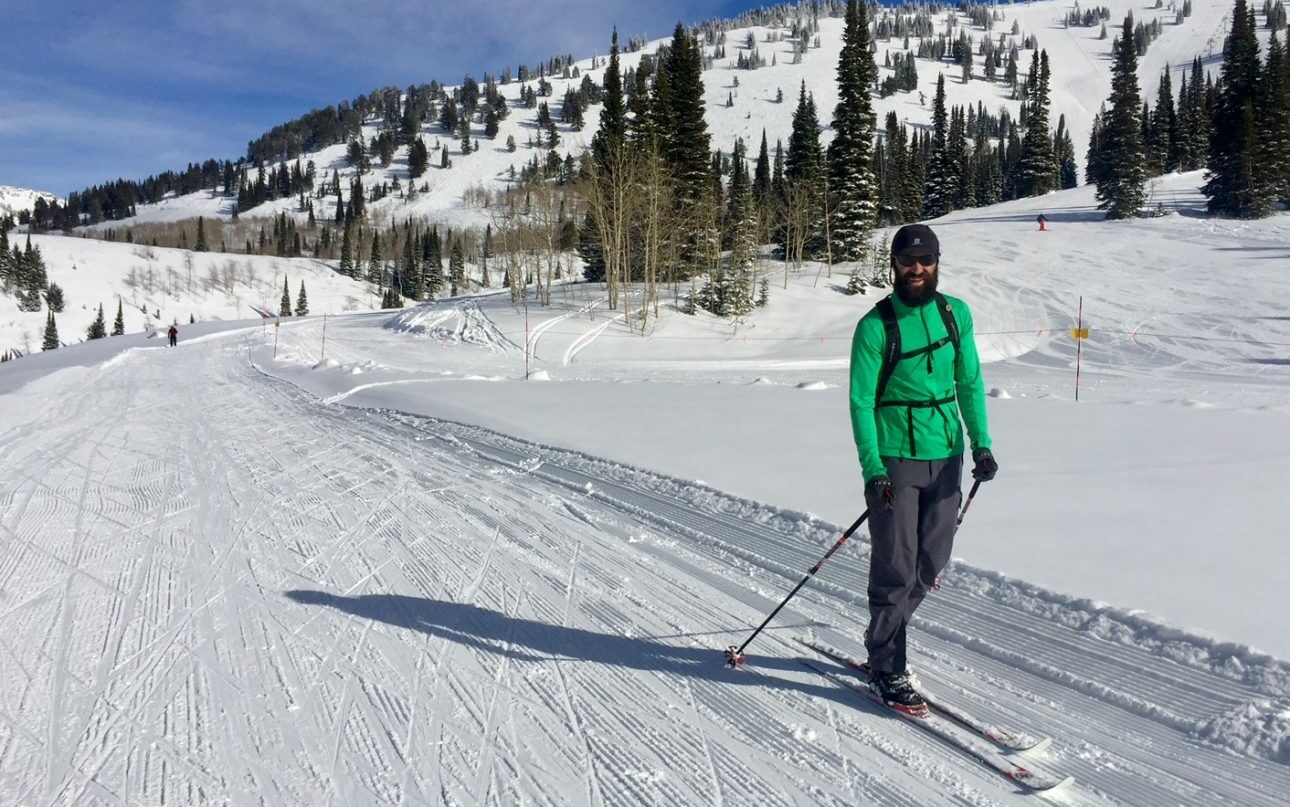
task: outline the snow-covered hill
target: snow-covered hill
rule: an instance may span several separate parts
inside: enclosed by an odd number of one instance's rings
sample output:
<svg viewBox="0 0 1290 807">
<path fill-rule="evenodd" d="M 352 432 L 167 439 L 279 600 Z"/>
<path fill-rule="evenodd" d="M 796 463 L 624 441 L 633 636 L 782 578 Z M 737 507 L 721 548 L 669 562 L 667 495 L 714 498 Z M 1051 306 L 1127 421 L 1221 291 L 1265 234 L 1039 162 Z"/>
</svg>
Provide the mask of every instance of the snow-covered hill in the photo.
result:
<svg viewBox="0 0 1290 807">
<path fill-rule="evenodd" d="M 737 137 L 745 138 L 754 152 L 764 128 L 772 144 L 787 139 L 796 92 L 802 81 L 814 95 L 824 124 L 830 120 L 837 96 L 835 70 L 841 43 L 842 19 L 826 18 L 820 21 L 819 47 L 804 51 L 800 64 L 793 64 L 791 42 L 780 38 L 786 29 L 738 28 L 726 32 L 725 56 L 703 73 L 707 103 L 706 115 L 713 146 L 728 152 Z M 520 83 L 500 86 L 511 111 L 494 140 L 481 139 L 480 151 L 462 155 L 457 137 L 428 121 L 421 136 L 431 149 L 429 172 L 420 179 L 429 189 L 410 200 L 394 194 L 369 206 L 369 216 L 377 222 L 404 221 L 408 216 L 423 217 L 455 227 L 482 227 L 490 221 L 490 211 L 466 200 L 477 189 L 496 190 L 508 184 L 510 173 L 546 151 L 527 145 L 537 132 L 535 111 L 519 102 Z M 996 7 L 1002 17 L 989 32 L 978 28 L 970 32 L 979 41 L 984 35 L 1011 44 L 1033 34 L 1052 60 L 1052 120 L 1065 113 L 1081 165 L 1091 120 L 1109 92 L 1110 40 L 1098 39 L 1099 28 L 1066 28 L 1060 21 L 1073 5 L 1057 0 Z M 1176 26 L 1170 8 L 1144 8 L 1132 0 L 1107 0 L 1112 24 L 1132 10 L 1138 20 L 1165 19 L 1164 33 L 1138 64 L 1145 97 L 1152 98 L 1161 69 L 1186 70 L 1195 55 L 1210 55 L 1221 46 L 1231 5 L 1225 0 L 1195 0 L 1192 15 Z M 129 267 L 147 268 L 128 248 L 111 248 L 109 261 L 92 241 L 49 241 L 46 258 L 52 279 L 72 291 L 73 308 L 137 296 L 125 283 Z M 1005 106 L 1017 117 L 1018 104 L 1002 81 L 990 82 L 979 76 L 964 85 L 952 63 L 918 59 L 919 90 L 875 101 L 880 118 L 890 109 L 915 126 L 929 125 L 936 77 L 945 72 L 951 104 L 982 104 L 992 113 Z M 139 207 L 137 216 L 121 222 L 105 222 L 92 229 L 118 228 L 151 222 L 171 222 L 200 217 L 229 219 L 234 207 L 230 198 L 207 190 Z M 21 314 L 11 301 L 0 301 L 0 350 L 33 344 L 44 327 L 44 313 Z M 313 161 L 320 177 L 337 171 L 346 185 L 356 172 L 348 166 L 343 144 L 301 157 Z M 562 152 L 581 153 L 598 124 L 599 106 L 592 106 L 582 132 L 559 124 Z M 407 188 L 407 147 L 402 147 L 389 168 L 375 167 L 363 177 L 366 186 L 397 180 Z M 209 300 L 180 297 L 160 301 L 164 317 L 182 319 L 211 307 Z M 282 214 L 302 219 L 297 199 L 281 199 L 243 213 L 248 218 Z M 749 33 L 767 66 L 752 71 L 734 68 Z M 239 307 L 278 299 L 265 288 L 253 293 L 263 299 L 232 300 L 214 316 L 236 316 Z M 579 85 L 581 78 L 553 78 L 549 102 L 555 115 L 566 89 Z M 624 72 L 667 40 L 659 38 L 638 52 L 622 54 Z M 903 53 L 903 40 L 879 40 L 876 61 L 882 66 L 888 52 Z M 605 58 L 593 70 L 591 58 L 576 63 L 580 73 L 602 82 Z M 945 30 L 952 15 L 961 27 L 972 28 L 966 16 L 948 10 L 937 17 L 937 31 Z M 320 220 L 334 216 L 334 195 L 314 201 Z M 275 262 L 252 258 L 259 280 L 277 274 Z M 86 323 L 74 311 L 63 333 L 80 336 Z M 323 264 L 304 260 L 300 274 L 323 277 Z M 180 267 L 183 255 L 168 255 L 158 272 Z M 107 272 L 86 289 L 84 277 L 87 267 Z M 448 150 L 452 166 L 442 170 L 437 145 Z M 380 122 L 373 120 L 365 127 L 368 138 L 378 133 Z M 366 293 L 354 286 L 346 296 L 360 302 Z M 1029 64 L 1031 51 L 1021 50 L 1021 71 Z M 519 145 L 513 154 L 504 146 L 509 136 Z M 782 90 L 784 103 L 774 102 Z"/>
<path fill-rule="evenodd" d="M 245 319 L 265 312 L 274 316 L 279 310 L 284 278 L 289 284 L 293 307 L 303 281 L 312 313 L 370 309 L 377 305 L 369 286 L 335 273 L 329 262 L 158 248 L 77 237 L 38 235 L 30 237 L 33 247 L 40 248 L 50 280 L 64 290 L 65 310 L 55 316 L 61 342 L 71 345 L 86 338 L 86 332 L 102 304 L 109 330 L 120 299 L 128 334 L 176 322 Z M 14 297 L 0 294 L 0 352 L 15 349 L 25 354 L 40 349 L 47 311 L 21 312 Z M 15 242 L 22 247 L 27 236 L 14 234 Z"/>
<path fill-rule="evenodd" d="M 0 218 L 11 216 L 16 219 L 22 212 L 29 211 L 34 207 L 37 199 L 43 198 L 48 202 L 55 202 L 63 203 L 66 201 L 50 193 L 4 185 L 0 185 Z"/>
<path fill-rule="evenodd" d="M 1172 2 L 1157 9 L 1136 0 L 1105 0 L 1112 36 L 1099 40 L 1100 27 L 1065 27 L 1063 17 L 1077 6 L 1064 0 L 995 6 L 1001 17 L 989 31 L 973 26 L 966 16 L 952 9 L 935 16 L 937 33 L 946 31 L 951 18 L 978 43 L 985 36 L 1008 47 L 1034 35 L 1052 64 L 1051 125 L 1063 114 L 1073 138 L 1080 172 L 1093 118 L 1110 93 L 1111 44 L 1115 29 L 1129 12 L 1140 22 L 1162 21 L 1164 31 L 1138 62 L 1143 96 L 1153 102 L 1161 73 L 1167 68 L 1175 71 L 1173 87 L 1199 54 L 1213 70 L 1213 56 L 1220 51 L 1231 11 L 1230 0 L 1193 0 L 1193 14 L 1177 26 Z M 777 139 L 787 143 L 795 100 L 801 82 L 814 95 L 826 139 L 837 98 L 836 73 L 843 23 L 841 18 L 820 19 L 819 46 L 806 50 L 796 65 L 786 28 L 733 28 L 726 33 L 725 55 L 704 72 L 707 123 L 713 148 L 729 153 L 737 137 L 745 139 L 753 157 L 764 128 L 773 148 Z M 462 155 L 458 137 L 428 121 L 421 136 L 431 149 L 429 173 L 421 178 L 430 188 L 410 202 L 395 194 L 369 207 L 377 218 L 427 217 L 456 226 L 484 226 L 488 212 L 464 201 L 469 191 L 480 188 L 496 190 L 506 186 L 511 168 L 517 171 L 535 156 L 545 159 L 545 148 L 529 148 L 530 139 L 539 133 L 535 111 L 519 103 L 519 82 L 499 87 L 511 111 L 494 140 L 483 139 L 480 152 Z M 913 126 L 931 125 L 931 105 L 939 73 L 945 73 L 948 102 L 952 105 L 983 105 L 990 114 L 1007 107 L 1015 121 L 1020 106 L 1002 80 L 986 81 L 978 64 L 973 80 L 962 84 L 958 67 L 951 62 L 917 59 L 918 90 L 874 100 L 880 122 L 890 110 Z M 230 215 L 229 202 L 206 191 L 139 208 L 137 221 L 168 221 L 191 217 Z M 578 61 L 579 78 L 548 78 L 554 90 L 547 100 L 556 116 L 566 89 L 576 88 L 585 74 L 602 83 L 606 59 L 602 56 L 596 69 L 591 58 Z M 579 154 L 586 148 L 598 124 L 599 105 L 589 108 L 582 132 L 559 123 L 561 153 Z M 314 162 L 321 177 L 337 169 L 345 183 L 355 174 L 347 165 L 343 143 L 301 157 Z M 407 147 L 401 147 L 389 169 L 377 166 L 363 178 L 366 187 L 396 179 L 408 186 Z M 299 215 L 295 199 L 282 199 L 243 213 L 250 216 Z M 766 66 L 753 71 L 735 68 L 750 33 Z M 882 67 L 888 55 L 904 54 L 903 39 L 878 40 L 875 58 L 883 78 L 893 72 Z M 638 52 L 622 54 L 621 67 L 625 72 L 669 40 L 657 39 Z M 1018 68 L 1024 77 L 1033 50 L 1021 49 Z M 438 146 L 446 147 L 453 165 L 441 170 Z M 365 128 L 366 139 L 378 134 L 380 122 L 372 119 Z M 321 201 L 318 216 L 328 215 L 333 197 Z M 508 136 L 514 136 L 519 148 L 513 154 L 504 147 Z M 704 53 L 711 56 L 714 43 L 705 43 Z M 482 138 L 482 126 L 476 123 L 474 137 Z M 915 51 L 919 40 L 914 36 L 908 45 Z"/>
</svg>

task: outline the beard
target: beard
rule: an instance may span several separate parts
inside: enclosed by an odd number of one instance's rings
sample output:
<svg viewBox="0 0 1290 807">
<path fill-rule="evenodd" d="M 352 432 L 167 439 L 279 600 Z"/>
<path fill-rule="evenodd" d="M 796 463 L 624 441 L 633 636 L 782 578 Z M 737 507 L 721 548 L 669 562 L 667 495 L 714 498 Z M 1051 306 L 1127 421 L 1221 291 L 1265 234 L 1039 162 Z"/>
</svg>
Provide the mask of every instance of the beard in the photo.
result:
<svg viewBox="0 0 1290 807">
<path fill-rule="evenodd" d="M 938 266 L 923 269 L 924 282 L 919 289 L 912 288 L 908 281 L 908 275 L 902 277 L 898 271 L 894 289 L 898 298 L 907 305 L 913 307 L 920 306 L 931 300 L 933 295 L 936 291 L 938 278 Z"/>
</svg>

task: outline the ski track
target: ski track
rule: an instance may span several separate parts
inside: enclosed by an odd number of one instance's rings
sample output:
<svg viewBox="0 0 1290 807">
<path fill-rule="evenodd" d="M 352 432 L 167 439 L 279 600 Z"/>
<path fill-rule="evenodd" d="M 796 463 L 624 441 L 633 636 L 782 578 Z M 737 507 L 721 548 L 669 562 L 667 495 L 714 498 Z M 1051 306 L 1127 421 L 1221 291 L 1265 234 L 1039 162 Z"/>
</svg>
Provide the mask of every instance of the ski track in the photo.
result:
<svg viewBox="0 0 1290 807">
<path fill-rule="evenodd" d="M 68 375 L 66 394 L 8 398 L 21 409 L 0 435 L 0 565 L 0 804 L 657 804 L 1027 804 L 1037 799 L 798 663 L 792 636 L 806 632 L 859 655 L 864 624 L 867 545 L 853 541 L 751 647 L 748 670 L 725 670 L 719 648 L 741 641 L 836 536 L 834 527 L 690 484 L 459 424 L 322 403 L 250 366 L 244 348 L 213 343 L 128 357 L 112 370 Z M 1056 741 L 1026 763 L 1076 776 L 1062 803 L 1132 805 L 1282 804 L 1290 783 L 1287 767 L 1196 740 L 1206 722 L 1253 702 L 1285 710 L 1284 675 L 1227 669 L 1198 650 L 1134 643 L 1132 626 L 1110 626 L 969 570 L 951 570 L 945 587 L 920 610 L 915 665 L 924 685 L 954 699 L 985 721 Z M 437 333 L 453 317 L 452 338 L 510 349 L 470 306 L 416 324 Z M 606 321 L 570 344 L 565 362 L 610 324 Z"/>
</svg>

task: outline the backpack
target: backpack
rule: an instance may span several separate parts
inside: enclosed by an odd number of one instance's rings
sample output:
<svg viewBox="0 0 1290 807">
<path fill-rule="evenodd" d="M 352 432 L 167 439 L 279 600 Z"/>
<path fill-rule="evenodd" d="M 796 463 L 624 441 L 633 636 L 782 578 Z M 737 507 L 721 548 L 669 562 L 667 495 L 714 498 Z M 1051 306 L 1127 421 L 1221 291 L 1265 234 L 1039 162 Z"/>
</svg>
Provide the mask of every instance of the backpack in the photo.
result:
<svg viewBox="0 0 1290 807">
<path fill-rule="evenodd" d="M 956 357 L 959 351 L 960 335 L 956 320 L 948 300 L 940 292 L 933 292 L 933 301 L 941 316 L 948 335 L 928 345 L 924 348 L 906 353 L 902 353 L 900 331 L 897 323 L 895 311 L 890 297 L 885 297 L 875 305 L 883 322 L 886 334 L 886 341 L 875 394 L 875 404 L 881 402 L 887 386 L 899 361 L 936 350 L 948 342 L 953 346 Z"/>
<path fill-rule="evenodd" d="M 933 292 L 933 301 L 943 320 L 947 335 L 917 350 L 902 353 L 900 332 L 890 296 L 884 298 L 875 305 L 883 322 L 886 338 L 874 399 L 876 407 L 893 406 L 906 407 L 911 454 L 917 454 L 912 413 L 913 408 L 931 407 L 940 411 L 940 406 L 952 401 L 954 397 L 925 401 L 883 401 L 887 386 L 899 362 L 906 359 L 930 353 L 948 343 L 952 345 L 957 359 L 960 343 L 960 330 L 949 302 L 940 292 Z"/>
</svg>

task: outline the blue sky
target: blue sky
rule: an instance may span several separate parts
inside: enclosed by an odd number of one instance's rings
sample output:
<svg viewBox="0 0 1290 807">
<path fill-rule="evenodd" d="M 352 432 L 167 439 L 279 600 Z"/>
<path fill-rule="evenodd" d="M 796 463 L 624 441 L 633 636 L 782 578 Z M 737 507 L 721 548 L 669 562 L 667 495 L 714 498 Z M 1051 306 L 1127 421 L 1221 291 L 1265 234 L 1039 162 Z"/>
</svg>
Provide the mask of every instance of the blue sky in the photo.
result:
<svg viewBox="0 0 1290 807">
<path fill-rule="evenodd" d="M 667 36 L 678 19 L 690 23 L 760 5 L 748 0 L 464 0 L 215 0 L 4 0 L 0 20 L 0 183 L 64 194 L 119 177 L 135 179 L 209 158 L 243 157 L 248 140 L 307 111 L 387 85 L 440 81 L 456 84 L 467 71 L 478 77 L 521 62 L 534 64 L 560 52 L 582 57 L 607 52 L 610 30 L 616 23 L 622 35 Z"/>
</svg>

